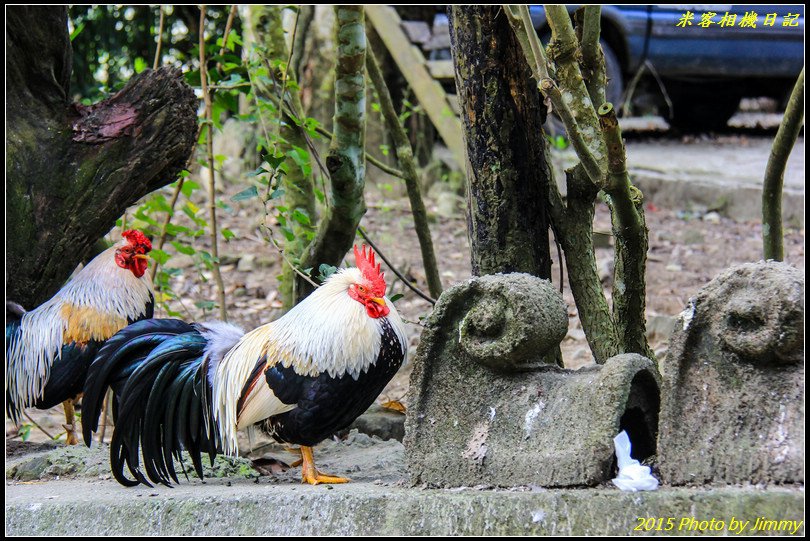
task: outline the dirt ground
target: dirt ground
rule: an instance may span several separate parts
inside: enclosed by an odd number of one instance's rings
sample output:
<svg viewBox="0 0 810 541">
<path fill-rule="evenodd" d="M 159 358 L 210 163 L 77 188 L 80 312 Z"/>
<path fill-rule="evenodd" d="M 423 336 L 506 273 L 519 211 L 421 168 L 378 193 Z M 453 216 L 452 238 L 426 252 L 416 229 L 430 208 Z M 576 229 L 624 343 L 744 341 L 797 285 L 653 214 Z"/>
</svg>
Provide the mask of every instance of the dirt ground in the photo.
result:
<svg viewBox="0 0 810 541">
<path fill-rule="evenodd" d="M 647 300 L 648 332 L 657 355 L 664 354 L 672 318 L 684 309 L 690 297 L 728 266 L 761 259 L 761 224 L 753 222 L 736 222 L 707 209 L 695 208 L 685 200 L 680 208 L 661 208 L 653 201 L 646 201 L 646 219 L 650 234 L 647 273 Z M 220 213 L 220 226 L 234 231 L 235 238 L 220 245 L 229 319 L 248 330 L 280 316 L 277 279 L 281 269 L 281 258 L 276 250 L 265 242 L 256 228 L 261 209 L 257 199 L 230 203 L 230 197 L 244 189 L 246 185 L 226 184 L 220 197 L 232 206 L 232 212 Z M 361 223 L 379 249 L 406 275 L 427 291 L 417 239 L 413 229 L 407 197 L 394 179 L 379 177 L 377 171 L 369 170 L 378 180 L 367 185 L 368 212 Z M 441 194 L 426 201 L 433 220 L 432 232 L 443 283 L 446 287 L 470 277 L 470 258 L 463 198 L 455 194 Z M 183 300 L 182 306 L 174 302 L 171 309 L 189 314 L 193 319 L 203 321 L 214 318 L 215 314 L 198 309 L 195 302 L 216 300 L 215 286 L 209 271 L 203 270 L 188 256 L 174 255 L 169 265 L 183 270 L 173 281 L 173 289 Z M 410 342 L 409 358 L 415 354 L 421 328 L 418 321 L 429 313 L 431 306 L 411 292 L 389 272 L 389 295 L 401 292 L 404 296 L 395 304 L 407 323 Z M 561 346 L 566 367 L 577 368 L 593 362 L 569 289 L 563 281 L 564 297 L 569 306 L 569 331 Z M 600 271 L 608 296 L 612 271 L 612 255 L 609 212 L 605 204 L 598 204 L 594 227 L 605 244 L 597 249 Z M 786 262 L 803 269 L 805 257 L 805 234 L 803 229 L 787 229 L 785 241 Z M 53 436 L 63 431 L 61 406 L 47 411 L 28 410 L 31 417 Z M 378 400 L 405 400 L 410 366 L 406 364 Z M 712 144 L 726 147 L 729 160 L 733 160 L 736 152 L 744 152 L 735 136 L 725 136 Z M 632 158 L 633 145 L 650 143 L 642 136 L 635 136 L 628 144 L 628 155 Z M 30 432 L 29 441 L 44 441 L 49 439 L 35 427 Z M 558 255 L 554 253 L 553 282 L 559 283 Z M 19 439 L 13 426 L 6 421 L 7 438 Z M 210 249 L 207 238 L 198 238 L 197 249 Z M 204 196 L 201 189 L 195 196 L 202 207 Z M 186 217 L 178 213 L 178 223 L 182 224 Z M 157 309 L 156 316 L 166 315 Z"/>
</svg>

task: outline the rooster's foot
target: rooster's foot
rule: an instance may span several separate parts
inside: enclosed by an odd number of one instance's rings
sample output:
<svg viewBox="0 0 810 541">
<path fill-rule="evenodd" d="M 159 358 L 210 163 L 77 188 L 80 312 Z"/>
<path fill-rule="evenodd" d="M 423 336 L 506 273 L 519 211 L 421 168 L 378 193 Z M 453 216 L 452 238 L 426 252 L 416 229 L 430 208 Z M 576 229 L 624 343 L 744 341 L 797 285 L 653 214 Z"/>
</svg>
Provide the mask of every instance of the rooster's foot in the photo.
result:
<svg viewBox="0 0 810 541">
<path fill-rule="evenodd" d="M 316 469 L 313 458 L 311 447 L 301 446 L 302 458 L 302 482 L 313 485 L 322 484 L 334 484 L 347 483 L 351 480 L 347 478 L 339 477 L 321 473 Z"/>
<path fill-rule="evenodd" d="M 73 424 L 64 424 L 62 425 L 66 432 L 66 445 L 78 445 L 79 441 L 75 433 Z"/>
</svg>

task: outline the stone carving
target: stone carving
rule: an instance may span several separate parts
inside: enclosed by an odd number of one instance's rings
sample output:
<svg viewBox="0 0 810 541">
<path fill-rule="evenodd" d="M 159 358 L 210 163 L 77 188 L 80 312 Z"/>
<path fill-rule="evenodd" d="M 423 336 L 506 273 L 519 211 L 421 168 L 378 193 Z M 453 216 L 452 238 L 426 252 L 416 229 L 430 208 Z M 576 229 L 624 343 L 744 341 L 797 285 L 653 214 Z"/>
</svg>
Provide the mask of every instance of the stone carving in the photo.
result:
<svg viewBox="0 0 810 541">
<path fill-rule="evenodd" d="M 663 378 L 661 419 L 659 442 L 660 470 L 664 481 L 671 484 L 736 483 L 804 483 L 804 272 L 783 263 L 770 261 L 737 266 L 723 273 L 701 290 L 682 314 L 671 340 L 669 352 L 661 367 Z"/>
<path fill-rule="evenodd" d="M 655 453 L 659 402 L 659 376 L 652 361 L 635 354 L 620 355 L 599 366 L 573 371 L 556 366 L 556 351 L 567 330 L 567 311 L 561 296 L 550 282 L 525 274 L 485 275 L 452 287 L 443 294 L 426 323 L 414 364 L 406 423 L 406 460 L 411 483 L 444 486 L 472 486 L 482 484 L 499 486 L 538 485 L 547 487 L 594 485 L 610 479 L 616 467 L 612 440 L 621 429 L 627 429 L 634 444 L 634 457 L 644 459 Z"/>
</svg>

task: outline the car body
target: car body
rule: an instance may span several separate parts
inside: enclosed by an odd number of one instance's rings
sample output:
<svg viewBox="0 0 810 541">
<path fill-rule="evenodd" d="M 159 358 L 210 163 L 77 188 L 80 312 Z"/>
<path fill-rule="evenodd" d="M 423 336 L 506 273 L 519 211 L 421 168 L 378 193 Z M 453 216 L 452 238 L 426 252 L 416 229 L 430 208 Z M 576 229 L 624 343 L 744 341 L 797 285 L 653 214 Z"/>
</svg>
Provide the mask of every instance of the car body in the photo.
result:
<svg viewBox="0 0 810 541">
<path fill-rule="evenodd" d="M 804 5 L 604 5 L 601 11 L 602 48 L 609 48 L 618 61 L 619 73 L 608 74 L 612 80 L 629 81 L 639 74 L 647 79 L 658 77 L 662 92 L 668 94 L 670 122 L 684 131 L 721 128 L 735 111 L 742 97 L 768 96 L 784 103 L 804 63 Z M 547 37 L 550 33 L 543 6 L 529 6 L 533 23 L 540 37 Z M 746 13 L 757 13 L 756 27 L 744 27 L 739 25 Z M 722 27 L 718 23 L 727 14 L 736 17 L 735 25 Z M 704 14 L 714 13 L 713 23 L 705 27 L 700 24 Z M 770 24 L 765 24 L 766 14 L 776 14 Z M 798 15 L 787 22 L 793 26 L 784 26 L 787 14 Z M 568 5 L 569 12 L 575 11 L 579 5 Z"/>
</svg>

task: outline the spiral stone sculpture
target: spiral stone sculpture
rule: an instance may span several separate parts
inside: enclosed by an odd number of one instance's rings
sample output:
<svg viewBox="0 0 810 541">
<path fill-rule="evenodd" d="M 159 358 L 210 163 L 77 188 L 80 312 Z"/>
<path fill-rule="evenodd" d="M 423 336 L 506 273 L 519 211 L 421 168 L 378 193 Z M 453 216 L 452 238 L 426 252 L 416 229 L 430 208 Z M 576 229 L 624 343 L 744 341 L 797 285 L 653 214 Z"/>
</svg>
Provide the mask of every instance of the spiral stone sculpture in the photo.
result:
<svg viewBox="0 0 810 541">
<path fill-rule="evenodd" d="M 559 367 L 559 344 L 567 332 L 567 310 L 560 294 L 550 282 L 525 274 L 498 274 L 475 278 L 444 291 L 427 322 L 414 363 L 406 422 L 406 460 L 411 483 L 442 486 L 515 485 L 576 486 L 599 484 L 611 478 L 614 458 L 612 438 L 622 429 L 627 430 L 641 459 L 655 454 L 659 404 L 659 377 L 653 362 L 634 353 L 610 358 L 605 364 L 574 371 Z"/>
<path fill-rule="evenodd" d="M 663 383 L 659 456 L 663 481 L 673 484 L 736 483 L 804 483 L 805 431 L 804 394 L 804 272 L 784 263 L 769 261 L 741 265 L 728 270 L 713 280 L 690 301 L 671 339 L 669 352 L 662 364 Z"/>
</svg>

